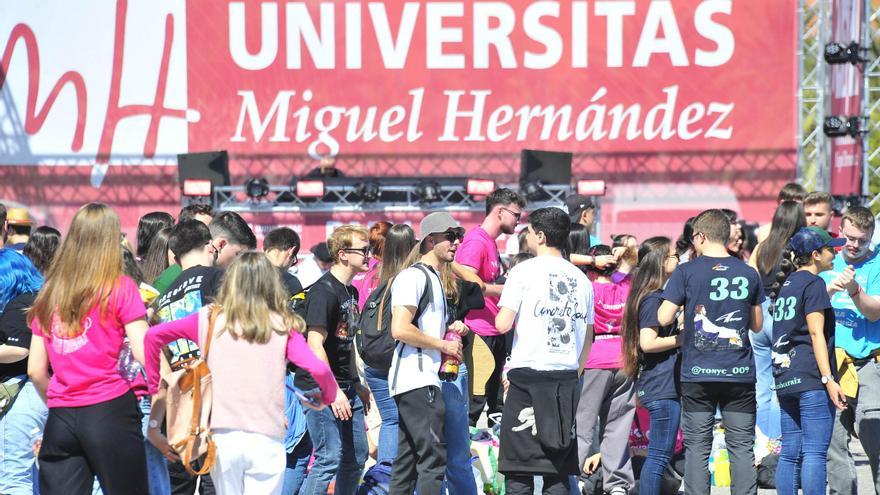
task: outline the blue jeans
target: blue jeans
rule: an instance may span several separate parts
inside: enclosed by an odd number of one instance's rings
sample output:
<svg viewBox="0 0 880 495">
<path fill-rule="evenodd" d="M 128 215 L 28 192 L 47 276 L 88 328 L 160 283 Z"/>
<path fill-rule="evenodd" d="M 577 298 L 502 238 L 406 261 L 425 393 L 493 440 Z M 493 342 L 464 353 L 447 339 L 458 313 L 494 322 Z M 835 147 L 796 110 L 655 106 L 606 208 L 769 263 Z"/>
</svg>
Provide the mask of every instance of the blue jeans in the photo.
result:
<svg viewBox="0 0 880 495">
<path fill-rule="evenodd" d="M 669 462 L 673 455 L 680 423 L 681 413 L 681 406 L 679 401 L 674 399 L 659 399 L 643 404 L 650 414 L 650 441 L 648 447 L 648 455 L 643 465 L 639 482 L 639 495 L 660 495 L 663 475 Z"/>
<path fill-rule="evenodd" d="M 287 454 L 287 461 L 284 480 L 284 484 L 282 490 L 282 495 L 293 495 L 299 492 L 306 477 L 307 468 L 312 454 L 313 445 L 307 432 L 303 437 L 293 450 L 293 451 Z"/>
<path fill-rule="evenodd" d="M 805 495 L 824 495 L 826 491 L 826 455 L 829 447 L 835 415 L 832 404 L 825 390 L 808 390 L 797 396 L 784 396 L 780 398 L 782 429 L 782 447 L 776 473 L 777 493 L 781 495 L 797 495 L 799 481 Z"/>
<path fill-rule="evenodd" d="M 468 377 L 466 366 L 461 362 L 457 380 L 453 382 L 442 382 L 441 386 L 445 407 L 445 436 L 447 451 L 446 482 L 449 493 L 453 495 L 466 495 L 478 493 L 471 463 L 469 422 Z"/>
<path fill-rule="evenodd" d="M 354 385 L 344 385 L 340 387 L 345 391 L 352 409 L 352 418 L 346 421 L 338 420 L 329 407 L 319 411 L 306 408 L 305 413 L 309 434 L 313 444 L 315 459 L 310 472 L 300 491 L 300 495 L 323 495 L 327 493 L 330 482 L 336 477 L 335 495 L 354 495 L 359 485 L 368 453 L 363 404 L 355 392 Z"/>
<path fill-rule="evenodd" d="M 376 460 L 380 462 L 387 460 L 392 461 L 396 458 L 398 443 L 398 413 L 397 406 L 393 398 L 389 395 L 388 378 L 388 372 L 366 366 L 364 371 L 367 383 L 373 395 L 381 419 Z"/>
<path fill-rule="evenodd" d="M 773 320 L 769 312 L 770 300 L 766 299 L 762 304 L 763 316 L 763 326 L 761 332 L 757 333 L 748 332 L 753 351 L 756 367 L 756 401 L 757 405 L 756 420 L 756 425 L 764 435 L 771 439 L 775 439 L 781 437 L 780 414 L 779 402 L 775 393 L 775 383 L 772 371 L 771 353 L 773 340 L 772 332 Z"/>
<path fill-rule="evenodd" d="M 0 493 L 14 495 L 31 495 L 38 492 L 37 474 L 33 446 L 36 439 L 42 437 L 48 414 L 48 409 L 31 382 L 26 380 L 10 410 L 0 418 Z M 24 374 L 9 381 L 16 381 L 27 378 Z"/>
</svg>

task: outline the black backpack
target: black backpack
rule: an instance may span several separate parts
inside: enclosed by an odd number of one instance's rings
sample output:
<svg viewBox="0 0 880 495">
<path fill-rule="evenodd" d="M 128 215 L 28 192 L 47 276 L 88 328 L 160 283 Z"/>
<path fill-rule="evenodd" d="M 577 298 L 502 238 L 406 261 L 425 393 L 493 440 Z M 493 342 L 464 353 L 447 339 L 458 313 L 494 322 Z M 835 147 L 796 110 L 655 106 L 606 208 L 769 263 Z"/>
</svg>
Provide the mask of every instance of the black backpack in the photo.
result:
<svg viewBox="0 0 880 495">
<path fill-rule="evenodd" d="M 392 309 L 391 304 L 391 287 L 396 277 L 380 285 L 371 293 L 366 302 L 362 311 L 355 339 L 358 353 L 365 364 L 373 368 L 384 371 L 390 370 L 393 356 L 397 341 L 392 337 L 390 329 Z M 416 322 L 431 301 L 432 297 L 430 273 L 422 264 L 414 264 L 426 274 L 426 284 L 412 321 Z"/>
<path fill-rule="evenodd" d="M 320 283 L 324 284 L 332 290 L 332 286 L 329 281 L 322 278 L 310 285 L 302 289 L 299 293 L 292 295 L 288 301 L 288 309 L 292 312 L 302 317 L 303 319 L 307 319 L 308 307 L 308 295 L 313 288 Z"/>
</svg>

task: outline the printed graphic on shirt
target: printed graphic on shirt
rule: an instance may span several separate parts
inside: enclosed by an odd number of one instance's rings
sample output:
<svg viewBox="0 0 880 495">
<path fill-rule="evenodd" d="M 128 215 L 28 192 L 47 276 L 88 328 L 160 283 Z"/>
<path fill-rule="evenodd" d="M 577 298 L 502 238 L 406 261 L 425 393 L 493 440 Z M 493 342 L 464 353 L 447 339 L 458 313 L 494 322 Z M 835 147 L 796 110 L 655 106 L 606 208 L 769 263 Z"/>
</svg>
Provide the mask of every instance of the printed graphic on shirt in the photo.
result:
<svg viewBox="0 0 880 495">
<path fill-rule="evenodd" d="M 550 272 L 549 277 L 549 284 L 548 303 L 545 307 L 538 303 L 535 308 L 535 316 L 549 316 L 549 322 L 547 346 L 548 353 L 567 353 L 572 351 L 576 345 L 572 320 L 580 318 L 587 318 L 586 312 L 577 313 L 578 303 L 574 289 L 576 282 L 574 278 L 563 274 Z"/>
<path fill-rule="evenodd" d="M 787 334 L 779 337 L 773 344 L 771 353 L 772 365 L 774 369 L 774 374 L 779 374 L 781 369 L 787 369 L 791 367 L 792 357 L 794 357 L 796 353 L 795 349 L 790 349 L 791 343 Z"/>
<path fill-rule="evenodd" d="M 340 314 L 345 316 L 338 322 L 335 333 L 336 338 L 346 342 L 342 345 L 345 349 L 349 349 L 356 333 L 356 326 L 360 318 L 360 310 L 355 299 L 349 299 L 342 302 L 340 309 Z"/>
<path fill-rule="evenodd" d="M 699 304 L 695 308 L 694 324 L 695 328 L 695 347 L 702 351 L 711 351 L 735 349 L 742 348 L 746 329 L 745 326 L 731 328 L 722 324 L 730 324 L 736 321 L 742 321 L 743 317 L 737 317 L 738 310 L 722 315 L 713 321 L 708 317 L 705 307 Z"/>
<path fill-rule="evenodd" d="M 537 436 L 537 429 L 534 410 L 534 407 L 526 407 L 521 410 L 517 418 L 520 424 L 511 428 L 513 432 L 517 432 L 530 430 L 532 436 Z"/>
<path fill-rule="evenodd" d="M 91 317 L 87 316 L 82 323 L 81 333 L 74 336 L 67 336 L 60 319 L 56 314 L 52 315 L 51 332 L 54 338 L 50 339 L 54 351 L 58 354 L 63 355 L 72 354 L 86 345 L 89 341 L 87 333 L 93 324 Z"/>
<path fill-rule="evenodd" d="M 165 306 L 160 308 L 157 314 L 159 319 L 163 322 L 174 321 L 185 317 L 199 310 L 202 306 L 202 299 L 200 290 L 195 290 L 190 292 L 185 293 L 181 299 L 169 303 Z"/>
</svg>

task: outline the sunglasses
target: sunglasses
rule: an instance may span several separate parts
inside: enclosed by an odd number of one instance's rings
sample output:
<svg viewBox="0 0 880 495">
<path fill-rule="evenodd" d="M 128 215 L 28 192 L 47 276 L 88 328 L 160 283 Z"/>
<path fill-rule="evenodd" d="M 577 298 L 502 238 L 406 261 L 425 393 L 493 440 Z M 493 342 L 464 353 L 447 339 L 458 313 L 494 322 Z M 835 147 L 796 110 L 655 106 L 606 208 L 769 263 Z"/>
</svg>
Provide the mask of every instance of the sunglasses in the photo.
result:
<svg viewBox="0 0 880 495">
<path fill-rule="evenodd" d="M 464 235 L 464 230 L 456 228 L 457 229 L 448 230 L 444 232 L 432 234 L 434 235 L 436 240 L 440 239 L 438 242 L 448 241 L 453 244 L 457 240 L 463 239 Z"/>
<path fill-rule="evenodd" d="M 343 249 L 344 252 L 361 254 L 362 256 L 366 257 L 370 256 L 371 252 L 370 246 L 366 246 L 362 248 L 349 248 Z"/>
<path fill-rule="evenodd" d="M 511 210 L 507 208 L 501 207 L 500 209 L 509 213 L 518 221 L 520 220 L 522 216 L 522 212 L 516 212 Z"/>
</svg>

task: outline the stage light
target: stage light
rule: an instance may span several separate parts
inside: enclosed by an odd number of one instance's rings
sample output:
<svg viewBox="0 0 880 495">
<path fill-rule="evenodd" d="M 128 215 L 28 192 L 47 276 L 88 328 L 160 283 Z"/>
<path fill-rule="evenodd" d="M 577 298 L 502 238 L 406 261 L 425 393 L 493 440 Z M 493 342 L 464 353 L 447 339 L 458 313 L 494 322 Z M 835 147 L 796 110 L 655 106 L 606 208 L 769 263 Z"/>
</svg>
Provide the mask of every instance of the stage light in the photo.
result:
<svg viewBox="0 0 880 495">
<path fill-rule="evenodd" d="M 206 179 L 185 179 L 182 186 L 182 193 L 184 196 L 199 197 L 211 196 L 212 190 L 212 184 L 210 180 Z"/>
<path fill-rule="evenodd" d="M 248 197 L 252 200 L 258 200 L 266 197 L 269 192 L 269 182 L 264 178 L 250 178 L 245 184 L 245 191 Z"/>
<path fill-rule="evenodd" d="M 603 180 L 577 180 L 577 193 L 588 196 L 604 196 L 606 192 L 606 182 Z"/>
<path fill-rule="evenodd" d="M 495 181 L 483 179 L 467 179 L 466 191 L 468 195 L 475 196 L 486 196 L 492 193 L 496 188 Z"/>
<path fill-rule="evenodd" d="M 532 201 L 536 201 L 546 198 L 547 194 L 542 185 L 540 181 L 529 181 L 521 184 L 520 188 L 521 192 L 525 195 L 528 200 Z"/>
<path fill-rule="evenodd" d="M 823 131 L 826 136 L 833 138 L 850 136 L 854 138 L 867 133 L 869 129 L 869 118 L 864 116 L 855 116 L 851 117 L 841 116 L 830 116 L 825 119 L 823 125 Z"/>
<path fill-rule="evenodd" d="M 379 183 L 374 181 L 357 182 L 354 187 L 355 192 L 362 202 L 376 202 L 379 198 L 381 194 L 381 188 Z"/>
<path fill-rule="evenodd" d="M 435 202 L 441 200 L 441 187 L 439 183 L 431 181 L 432 182 L 422 182 L 417 185 L 415 191 L 416 194 L 422 202 Z"/>
<path fill-rule="evenodd" d="M 853 42 L 845 46 L 840 43 L 829 43 L 825 45 L 824 52 L 825 61 L 830 65 L 852 64 L 854 65 L 868 61 L 869 48 L 862 48 L 857 42 Z"/>
<path fill-rule="evenodd" d="M 320 180 L 301 180 L 296 183 L 296 195 L 301 198 L 321 198 L 325 195 L 324 186 L 324 182 Z"/>
</svg>

